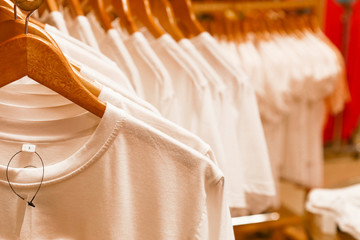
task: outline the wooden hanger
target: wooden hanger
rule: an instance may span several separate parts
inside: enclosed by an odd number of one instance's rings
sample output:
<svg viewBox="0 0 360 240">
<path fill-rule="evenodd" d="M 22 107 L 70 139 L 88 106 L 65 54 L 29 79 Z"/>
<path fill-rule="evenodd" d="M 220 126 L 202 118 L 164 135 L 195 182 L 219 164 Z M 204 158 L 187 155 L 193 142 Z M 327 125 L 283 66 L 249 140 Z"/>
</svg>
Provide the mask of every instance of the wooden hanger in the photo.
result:
<svg viewBox="0 0 360 240">
<path fill-rule="evenodd" d="M 99 117 L 103 116 L 107 105 L 90 93 L 80 82 L 62 53 L 53 45 L 39 37 L 31 34 L 21 34 L 0 43 L 0 71 L 4 71 L 0 80 L 0 87 L 4 86 L 21 78 L 27 76 L 61 95 L 92 113 Z M 30 11 L 26 19 L 26 26 L 28 25 L 30 14 L 42 4 L 42 0 L 34 0 L 36 1 L 18 2 L 17 4 L 21 10 Z M 2 29 L 0 37 L 8 33 Z M 28 32 L 27 26 L 24 32 Z"/>
<path fill-rule="evenodd" d="M 203 32 L 204 32 L 204 30 L 202 26 L 198 21 L 196 16 L 192 8 L 191 1 L 192 0 L 170 0 L 170 2 L 174 11 L 175 16 L 180 27 L 182 24 L 184 27 L 180 29 L 182 29 L 185 36 L 190 38 L 198 35 Z"/>
<path fill-rule="evenodd" d="M 59 11 L 59 6 L 56 0 L 45 0 L 45 1 L 47 8 L 50 12 Z"/>
<path fill-rule="evenodd" d="M 0 42 L 2 42 L 18 35 L 24 33 L 25 28 L 25 24 L 23 20 L 20 19 L 22 18 L 21 14 L 18 14 L 19 20 L 10 20 L 6 19 L 6 21 L 0 21 L 0 28 L 1 32 L 0 37 Z M 74 74 L 76 74 L 80 82 L 95 96 L 99 96 L 101 91 L 101 87 L 96 84 L 92 81 L 84 77 L 80 73 L 80 68 L 75 64 L 71 62 L 71 66 L 75 69 Z M 34 24 L 29 23 L 28 28 L 28 32 L 32 34 L 36 35 L 40 37 L 51 44 L 56 48 L 59 49 L 56 43 L 42 28 Z M 0 7 L 0 18 L 1 20 L 4 13 L 9 19 L 13 19 L 13 12 L 7 8 L 3 7 Z"/>
<path fill-rule="evenodd" d="M 136 17 L 150 32 L 155 38 L 158 38 L 165 34 L 164 30 L 156 23 L 154 15 L 152 13 L 150 4 L 149 0 L 131 0 L 129 1 L 130 5 L 130 11 L 134 17 Z"/>
<path fill-rule="evenodd" d="M 63 3 L 64 7 L 65 5 L 69 7 L 70 12 L 73 17 L 82 16 L 84 16 L 85 15 L 80 3 L 79 0 L 66 0 L 68 1 L 64 1 Z"/>
<path fill-rule="evenodd" d="M 162 26 L 165 30 L 168 33 L 177 41 L 178 41 L 184 38 L 184 34 L 182 33 L 180 29 L 177 25 L 174 13 L 171 5 L 169 1 L 167 0 L 152 0 L 150 1 L 152 10 L 154 14 L 159 21 Z"/>
<path fill-rule="evenodd" d="M 0 0 L 0 6 L 12 8 L 14 7 L 14 3 L 13 3 L 9 0 Z"/>
<path fill-rule="evenodd" d="M 88 2 L 91 6 L 92 9 L 95 13 L 95 15 L 97 19 L 102 27 L 106 32 L 111 29 L 112 29 L 111 20 L 110 16 L 108 14 L 104 4 L 103 0 L 89 0 Z"/>
<path fill-rule="evenodd" d="M 120 26 L 121 26 L 126 29 L 129 34 L 132 34 L 138 31 L 138 29 L 133 20 L 133 18 L 132 14 L 130 10 L 130 5 L 129 0 L 112 0 L 112 5 L 113 7 L 115 12 L 119 18 L 119 20 Z"/>
<path fill-rule="evenodd" d="M 50 44 L 37 36 L 29 34 L 21 34 L 0 44 L 0 71 L 4 71 L 0 80 L 0 87 L 4 86 L 21 78 L 27 76 L 61 95 L 92 113 L 99 117 L 102 117 L 107 105 L 90 93 L 78 80 L 67 61 L 60 51 Z"/>
<path fill-rule="evenodd" d="M 14 13 L 9 10 L 10 9 L 4 6 L 0 6 L 0 22 L 6 21 L 10 19 L 14 19 Z"/>
<path fill-rule="evenodd" d="M 51 44 L 38 36 L 21 34 L 1 42 L 0 47 L 0 70 L 5 72 L 0 80 L 0 86 L 4 86 L 25 76 L 27 76 L 60 94 L 82 107 L 100 117 L 103 115 L 106 105 L 90 93 L 79 81 L 77 75 L 75 75 L 67 61 L 60 51 Z M 0 39 L 8 38 L 11 34 L 16 34 L 16 28 L 11 32 L 5 27 L 9 27 L 11 23 L 22 21 L 18 20 L 16 21 L 7 21 L 2 23 L 0 27 Z M 24 32 L 26 29 L 22 28 Z"/>
</svg>

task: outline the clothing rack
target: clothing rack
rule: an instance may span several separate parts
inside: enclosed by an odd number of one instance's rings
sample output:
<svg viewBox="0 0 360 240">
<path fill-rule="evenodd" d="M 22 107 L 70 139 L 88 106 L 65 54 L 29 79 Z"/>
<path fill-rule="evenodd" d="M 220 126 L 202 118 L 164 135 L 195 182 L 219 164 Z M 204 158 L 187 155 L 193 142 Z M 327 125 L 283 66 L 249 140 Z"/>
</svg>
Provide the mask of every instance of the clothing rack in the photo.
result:
<svg viewBox="0 0 360 240">
<path fill-rule="evenodd" d="M 229 10 L 237 12 L 247 12 L 259 10 L 286 10 L 290 11 L 299 10 L 309 10 L 317 17 L 320 27 L 324 28 L 324 14 L 325 4 L 324 0 L 296 0 L 258 1 L 244 0 L 224 1 L 218 0 L 216 1 L 193 1 L 192 5 L 195 13 L 201 15 L 200 14 L 225 12 Z M 232 218 L 236 239 L 245 239 L 245 236 L 254 232 L 269 229 L 274 230 L 274 234 L 273 239 L 284 239 L 287 237 L 286 228 L 294 226 L 302 226 L 303 221 L 303 217 L 293 213 L 283 207 L 278 211 L 260 214 Z M 310 189 L 306 187 L 297 185 L 299 187 L 304 190 L 305 194 L 304 202 L 306 201 L 306 197 Z M 305 233 L 302 237 L 295 239 L 307 239 Z M 304 233 L 305 231 L 302 227 L 301 231 Z"/>
<path fill-rule="evenodd" d="M 242 1 L 236 0 L 231 2 L 227 1 L 219 1 L 211 2 L 203 1 L 199 2 L 195 0 L 192 5 L 195 12 L 199 14 L 203 13 L 218 12 L 223 12 L 229 10 L 240 12 L 259 10 L 271 10 L 269 9 L 278 10 L 293 10 L 310 9 L 314 12 L 318 19 L 320 26 L 323 27 L 324 25 L 324 14 L 325 4 L 324 0 L 292 0 L 286 1 L 282 0 L 278 1 Z"/>
</svg>

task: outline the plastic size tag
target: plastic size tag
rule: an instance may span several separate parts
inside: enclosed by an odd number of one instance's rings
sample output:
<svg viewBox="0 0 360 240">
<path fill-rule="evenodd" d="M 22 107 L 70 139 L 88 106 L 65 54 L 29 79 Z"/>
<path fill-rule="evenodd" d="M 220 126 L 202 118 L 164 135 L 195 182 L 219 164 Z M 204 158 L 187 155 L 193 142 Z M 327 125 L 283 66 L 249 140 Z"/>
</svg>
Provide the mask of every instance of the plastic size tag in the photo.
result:
<svg viewBox="0 0 360 240">
<path fill-rule="evenodd" d="M 22 151 L 29 152 L 35 152 L 36 146 L 37 145 L 27 144 L 23 144 L 22 147 Z"/>
</svg>

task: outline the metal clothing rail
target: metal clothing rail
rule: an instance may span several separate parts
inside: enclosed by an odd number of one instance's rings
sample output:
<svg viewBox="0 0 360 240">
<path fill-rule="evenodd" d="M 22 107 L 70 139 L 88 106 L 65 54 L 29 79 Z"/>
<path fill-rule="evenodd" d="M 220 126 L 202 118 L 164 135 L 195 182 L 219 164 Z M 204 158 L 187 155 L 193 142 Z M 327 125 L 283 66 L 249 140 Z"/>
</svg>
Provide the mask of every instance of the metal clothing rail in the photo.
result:
<svg viewBox="0 0 360 240">
<path fill-rule="evenodd" d="M 324 12 L 324 0 L 291 0 L 285 1 L 281 0 L 275 1 L 260 1 L 255 0 L 241 1 L 236 1 L 228 2 L 219 0 L 215 2 L 209 2 L 205 1 L 199 2 L 193 1 L 192 5 L 195 12 L 200 14 L 203 13 L 219 12 L 223 12 L 227 10 L 231 10 L 240 12 L 258 10 L 267 10 L 271 9 L 276 10 L 282 9 L 283 10 L 312 9 L 318 18 L 321 27 L 323 26 Z"/>
</svg>

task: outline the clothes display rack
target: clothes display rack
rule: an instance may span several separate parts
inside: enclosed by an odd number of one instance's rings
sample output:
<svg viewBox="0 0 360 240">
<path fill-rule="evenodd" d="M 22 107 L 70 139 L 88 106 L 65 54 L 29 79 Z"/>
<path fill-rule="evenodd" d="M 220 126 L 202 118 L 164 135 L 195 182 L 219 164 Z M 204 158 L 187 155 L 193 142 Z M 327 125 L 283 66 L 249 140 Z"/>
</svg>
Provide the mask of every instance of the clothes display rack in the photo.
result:
<svg viewBox="0 0 360 240">
<path fill-rule="evenodd" d="M 246 239 L 247 235 L 264 230 L 271 229 L 274 231 L 271 239 L 308 239 L 304 229 L 302 228 L 304 220 L 302 216 L 297 215 L 282 207 L 279 211 L 253 215 L 237 217 L 233 217 L 232 220 L 236 239 Z M 275 10 L 295 11 L 300 10 L 308 10 L 308 12 L 316 16 L 320 27 L 323 29 L 324 25 L 324 8 L 325 4 L 323 0 L 305 0 L 273 1 L 249 1 L 236 0 L 232 1 L 193 1 L 193 10 L 197 15 L 217 13 L 224 13 L 229 10 L 236 13 L 243 12 Z M 305 192 L 304 202 L 310 190 L 310 189 L 306 187 L 297 185 Z"/>
</svg>

